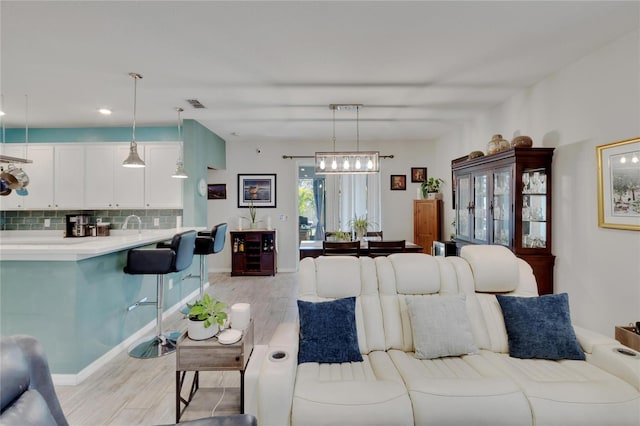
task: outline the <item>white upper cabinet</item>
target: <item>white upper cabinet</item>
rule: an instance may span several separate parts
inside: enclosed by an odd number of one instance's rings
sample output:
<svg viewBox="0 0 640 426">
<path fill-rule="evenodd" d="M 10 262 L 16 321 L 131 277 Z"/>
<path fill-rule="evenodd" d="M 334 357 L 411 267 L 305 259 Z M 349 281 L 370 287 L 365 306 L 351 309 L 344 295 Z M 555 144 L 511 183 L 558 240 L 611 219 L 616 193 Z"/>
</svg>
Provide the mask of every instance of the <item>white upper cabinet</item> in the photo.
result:
<svg viewBox="0 0 640 426">
<path fill-rule="evenodd" d="M 144 169 L 126 168 L 121 165 L 128 154 L 130 144 L 100 144 L 98 145 L 87 145 L 85 152 L 85 208 L 98 209 L 144 208 Z M 143 159 L 143 149 L 140 145 L 137 150 Z"/>
<path fill-rule="evenodd" d="M 70 143 L 62 145 L 56 145 L 54 149 L 54 155 L 55 159 L 54 168 L 54 204 L 56 209 L 79 209 L 84 208 L 85 178 L 85 170 L 84 155 L 85 147 L 79 144 Z"/>
<path fill-rule="evenodd" d="M 28 209 L 49 209 L 54 208 L 53 173 L 54 148 L 50 145 L 30 144 L 2 144 L 2 153 L 5 155 L 32 160 L 32 163 L 20 164 L 14 164 L 15 167 L 22 168 L 29 178 L 29 183 L 25 189 L 29 192 L 27 196 L 20 196 L 14 190 L 10 195 L 6 196 L 0 197 L 0 209 L 5 210 Z M 8 164 L 2 164 L 3 167 L 6 171 Z"/>
<path fill-rule="evenodd" d="M 171 208 L 182 208 L 182 190 L 184 179 L 177 179 L 171 177 L 176 167 L 176 162 L 180 153 L 180 148 L 179 144 L 173 143 L 151 144 L 145 144 L 144 150 L 145 154 L 144 160 L 146 164 L 145 171 L 145 207 L 150 208 L 162 209 Z"/>
<path fill-rule="evenodd" d="M 96 143 L 28 144 L 28 157 L 25 153 L 25 144 L 2 144 L 2 153 L 9 156 L 32 159 L 33 163 L 15 165 L 23 168 L 30 178 L 27 196 L 19 196 L 13 192 L 7 196 L 0 197 L 0 206 L 1 210 L 48 209 L 140 209 L 144 208 L 165 209 L 182 209 L 183 180 L 172 178 L 180 150 L 180 144 L 175 142 L 154 143 L 138 143 L 138 153 L 146 164 L 146 168 L 124 168 L 122 163 L 129 153 L 129 143 Z"/>
</svg>

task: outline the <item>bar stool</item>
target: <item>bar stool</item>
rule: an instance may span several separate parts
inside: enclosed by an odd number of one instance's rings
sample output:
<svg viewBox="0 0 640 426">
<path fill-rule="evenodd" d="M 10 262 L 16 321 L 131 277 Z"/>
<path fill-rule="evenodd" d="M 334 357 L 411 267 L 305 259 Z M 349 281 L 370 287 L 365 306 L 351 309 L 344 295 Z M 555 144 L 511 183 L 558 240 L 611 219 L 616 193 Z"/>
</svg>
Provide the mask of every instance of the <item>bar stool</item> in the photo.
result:
<svg viewBox="0 0 640 426">
<path fill-rule="evenodd" d="M 211 232 L 202 231 L 198 232 L 195 243 L 194 255 L 200 255 L 200 275 L 196 276 L 190 275 L 184 278 L 200 278 L 200 300 L 203 296 L 206 279 L 208 275 L 205 270 L 205 256 L 212 254 L 221 252 L 224 247 L 227 229 L 227 223 L 220 223 L 212 228 Z"/>
<path fill-rule="evenodd" d="M 144 299 L 129 307 L 129 310 L 141 305 L 155 305 L 157 310 L 156 333 L 152 338 L 143 340 L 131 348 L 128 354 L 133 357 L 146 359 L 159 357 L 175 351 L 175 340 L 169 339 L 162 332 L 162 319 L 164 288 L 164 276 L 169 273 L 178 272 L 188 268 L 192 263 L 196 237 L 196 231 L 186 231 L 175 235 L 169 244 L 159 243 L 155 249 L 141 248 L 129 250 L 127 257 L 127 264 L 124 269 L 125 274 L 140 275 L 153 274 L 157 275 L 157 296 L 155 302 L 148 302 Z"/>
</svg>

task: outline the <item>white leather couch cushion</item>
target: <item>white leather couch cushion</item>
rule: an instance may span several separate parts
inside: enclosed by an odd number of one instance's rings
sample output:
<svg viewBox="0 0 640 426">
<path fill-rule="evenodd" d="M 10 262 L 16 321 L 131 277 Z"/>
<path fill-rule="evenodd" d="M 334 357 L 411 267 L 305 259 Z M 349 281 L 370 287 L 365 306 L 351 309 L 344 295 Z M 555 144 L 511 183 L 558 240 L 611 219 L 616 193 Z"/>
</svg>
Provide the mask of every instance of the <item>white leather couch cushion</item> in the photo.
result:
<svg viewBox="0 0 640 426">
<path fill-rule="evenodd" d="M 413 404 L 415 425 L 506 425 L 532 425 L 532 418 L 528 403 L 524 395 L 515 383 L 479 355 L 443 358 L 428 360 L 418 360 L 410 353 L 390 349 L 389 354 L 405 382 Z"/>
<path fill-rule="evenodd" d="M 367 257 L 340 256 L 322 257 L 316 258 L 304 258 L 300 263 L 298 286 L 299 299 L 313 302 L 331 300 L 347 297 L 356 296 L 356 325 L 358 336 L 358 342 L 362 355 L 374 350 L 385 350 L 385 340 L 374 259 Z"/>
<path fill-rule="evenodd" d="M 357 363 L 327 364 L 310 363 L 300 364 L 298 367 L 294 392 L 292 414 L 292 426 L 341 425 L 345 424 L 366 426 L 375 425 L 385 426 L 394 425 L 414 425 L 411 402 L 403 382 L 386 352 L 376 351 L 364 356 L 364 361 Z"/>
<path fill-rule="evenodd" d="M 640 396 L 635 388 L 628 383 L 610 374 L 587 362 L 571 360 L 556 361 L 539 359 L 524 359 L 512 358 L 505 354 L 498 354 L 483 350 L 480 356 L 487 360 L 516 383 L 527 397 L 535 415 L 536 425 L 559 425 L 576 424 L 587 425 L 636 426 L 640 424 Z"/>
<path fill-rule="evenodd" d="M 459 255 L 468 262 L 472 270 L 475 281 L 475 290 L 478 292 L 509 292 L 513 291 L 518 287 L 519 277 L 519 271 L 516 257 L 510 250 L 505 247 L 498 245 L 491 245 L 487 246 L 477 245 L 469 245 L 462 247 Z"/>
</svg>

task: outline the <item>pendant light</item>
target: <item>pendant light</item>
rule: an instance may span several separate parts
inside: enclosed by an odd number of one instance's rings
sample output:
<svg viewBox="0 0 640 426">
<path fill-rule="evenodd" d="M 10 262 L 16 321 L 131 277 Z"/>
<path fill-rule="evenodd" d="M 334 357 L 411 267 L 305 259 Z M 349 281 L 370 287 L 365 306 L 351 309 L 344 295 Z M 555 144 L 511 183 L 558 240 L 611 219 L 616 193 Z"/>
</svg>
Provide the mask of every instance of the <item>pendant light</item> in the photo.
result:
<svg viewBox="0 0 640 426">
<path fill-rule="evenodd" d="M 363 104 L 330 104 L 329 107 L 333 112 L 333 152 L 315 152 L 315 174 L 354 174 L 379 173 L 379 151 L 360 151 L 359 146 L 359 111 Z M 357 134 L 356 141 L 356 151 L 345 151 L 337 152 L 335 149 L 335 110 L 356 110 L 356 130 Z M 331 166 L 327 167 L 327 160 L 331 160 Z"/>
<path fill-rule="evenodd" d="M 133 117 L 132 136 L 132 140 L 130 146 L 130 151 L 128 156 L 123 163 L 123 167 L 134 168 L 140 168 L 145 167 L 145 163 L 139 156 L 137 150 L 137 144 L 135 140 L 136 118 L 136 108 L 137 80 L 142 79 L 142 75 L 135 73 L 129 73 L 129 76 L 134 79 L 134 98 Z"/>
<path fill-rule="evenodd" d="M 183 155 L 183 143 L 181 135 L 181 119 L 180 115 L 183 109 L 177 106 L 176 110 L 178 113 L 178 123 L 177 127 L 178 133 L 178 139 L 180 143 L 180 150 L 177 162 L 176 163 L 176 169 L 171 178 L 185 179 L 189 176 L 184 172 Z"/>
</svg>

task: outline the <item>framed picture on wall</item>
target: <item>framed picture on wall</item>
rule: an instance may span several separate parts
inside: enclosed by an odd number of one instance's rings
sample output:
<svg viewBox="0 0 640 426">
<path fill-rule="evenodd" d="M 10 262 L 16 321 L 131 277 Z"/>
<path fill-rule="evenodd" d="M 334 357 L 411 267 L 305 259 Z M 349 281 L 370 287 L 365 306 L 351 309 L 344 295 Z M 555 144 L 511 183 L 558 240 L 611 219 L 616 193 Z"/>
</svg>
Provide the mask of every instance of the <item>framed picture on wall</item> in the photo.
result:
<svg viewBox="0 0 640 426">
<path fill-rule="evenodd" d="M 238 174 L 238 207 L 248 207 L 252 205 L 257 208 L 276 208 L 276 174 Z"/>
<path fill-rule="evenodd" d="M 597 183 L 598 197 L 598 223 L 599 227 L 640 231 L 640 138 L 635 138 L 602 145 L 596 147 L 598 170 Z"/>
<path fill-rule="evenodd" d="M 427 168 L 425 167 L 412 167 L 411 170 L 411 182 L 422 182 L 426 180 L 427 178 Z"/>
<path fill-rule="evenodd" d="M 390 182 L 390 189 L 393 190 L 406 190 L 406 175 L 391 175 Z"/>
<path fill-rule="evenodd" d="M 227 184 L 208 184 L 208 192 L 207 190 L 209 200 L 225 199 L 227 198 L 226 185 Z"/>
</svg>

